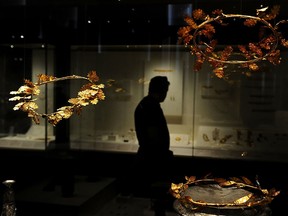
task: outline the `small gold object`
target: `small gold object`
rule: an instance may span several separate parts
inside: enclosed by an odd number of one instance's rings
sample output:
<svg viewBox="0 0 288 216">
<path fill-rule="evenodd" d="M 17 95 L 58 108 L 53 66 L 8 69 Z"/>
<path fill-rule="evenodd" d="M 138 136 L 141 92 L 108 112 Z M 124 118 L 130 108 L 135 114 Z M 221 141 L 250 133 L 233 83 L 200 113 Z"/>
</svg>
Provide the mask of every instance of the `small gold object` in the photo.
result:
<svg viewBox="0 0 288 216">
<path fill-rule="evenodd" d="M 175 137 L 175 141 L 179 141 L 177 142 L 181 141 L 181 137 Z"/>
<path fill-rule="evenodd" d="M 208 135 L 204 133 L 202 136 L 204 141 L 207 142 L 209 142 L 210 141 Z"/>
</svg>

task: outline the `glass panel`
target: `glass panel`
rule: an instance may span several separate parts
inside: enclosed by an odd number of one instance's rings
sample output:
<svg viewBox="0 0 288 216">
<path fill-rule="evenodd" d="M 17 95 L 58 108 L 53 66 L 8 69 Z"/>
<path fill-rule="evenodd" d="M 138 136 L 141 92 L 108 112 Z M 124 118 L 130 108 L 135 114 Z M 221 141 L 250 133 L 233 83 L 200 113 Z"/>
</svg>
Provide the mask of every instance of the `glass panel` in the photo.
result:
<svg viewBox="0 0 288 216">
<path fill-rule="evenodd" d="M 100 101 L 95 107 L 87 107 L 81 114 L 81 115 L 71 119 L 70 130 L 71 134 L 72 148 L 81 149 L 117 151 L 136 152 L 138 148 L 138 142 L 135 134 L 134 121 L 134 110 L 139 101 L 148 93 L 148 84 L 151 77 L 159 75 L 167 76 L 171 84 L 170 85 L 167 98 L 161 105 L 166 116 L 171 135 L 171 146 L 176 154 L 185 155 L 192 155 L 192 124 L 193 116 L 192 111 L 193 86 L 189 83 L 193 83 L 194 75 L 191 74 L 192 58 L 189 53 L 185 51 L 179 46 L 151 46 L 144 46 L 130 47 L 122 46 L 102 47 L 102 51 L 98 53 L 98 47 L 92 48 L 88 50 L 84 50 L 80 47 L 75 47 L 72 52 L 72 66 L 74 74 L 80 71 L 84 71 L 84 77 L 88 70 L 96 70 L 100 78 L 100 83 L 104 83 L 107 86 L 104 90 L 106 97 L 104 101 Z M 81 87 L 80 83 L 71 87 L 71 92 L 76 92 Z M 109 87 L 106 83 L 110 80 L 114 80 L 113 85 Z"/>
<path fill-rule="evenodd" d="M 237 159 L 276 160 L 286 160 L 285 156 L 287 148 L 286 142 L 288 137 L 287 130 L 285 126 L 287 119 L 287 106 L 284 98 L 286 94 L 285 82 L 287 78 L 284 68 L 287 62 L 283 62 L 278 66 L 262 63 L 262 71 L 253 73 L 250 77 L 241 74 L 241 68 L 232 75 L 228 81 L 212 78 L 212 72 L 210 67 L 205 65 L 200 72 L 197 80 L 195 110 L 195 156 Z M 282 55 L 287 57 L 287 52 L 283 52 Z"/>
<path fill-rule="evenodd" d="M 13 110 L 16 105 L 20 101 L 9 101 L 9 99 L 17 95 L 10 94 L 11 91 L 17 91 L 20 87 L 24 85 L 24 79 L 29 80 L 35 83 L 37 82 L 39 74 L 44 74 L 51 70 L 53 66 L 53 49 L 45 48 L 41 48 L 40 44 L 27 46 L 27 45 L 12 44 L 9 46 L 1 46 L 2 55 L 1 57 L 3 78 L 2 80 L 2 98 L 1 113 L 3 116 L 1 122 L 1 131 L 2 137 L 0 143 L 1 147 L 31 149 L 39 149 L 44 150 L 47 146 L 48 143 L 54 139 L 53 132 L 53 128 L 40 116 L 40 125 L 36 124 L 28 117 L 28 113 L 17 110 Z M 50 112 L 54 109 L 53 104 L 53 87 L 40 86 L 40 95 L 35 97 L 35 98 L 39 107 L 37 111 L 40 114 Z"/>
</svg>

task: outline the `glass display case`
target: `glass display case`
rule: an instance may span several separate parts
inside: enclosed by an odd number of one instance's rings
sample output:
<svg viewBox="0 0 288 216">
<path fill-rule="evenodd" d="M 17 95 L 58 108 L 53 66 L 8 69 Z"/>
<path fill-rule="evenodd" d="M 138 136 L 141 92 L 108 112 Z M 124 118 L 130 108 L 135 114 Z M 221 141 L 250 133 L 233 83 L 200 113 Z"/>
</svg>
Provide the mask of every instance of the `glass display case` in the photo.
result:
<svg viewBox="0 0 288 216">
<path fill-rule="evenodd" d="M 48 124 L 45 120 L 40 122 L 40 124 L 36 124 L 29 119 L 27 113 L 13 110 L 13 109 L 17 102 L 8 100 L 14 96 L 9 92 L 18 90 L 24 83 L 25 78 L 33 82 L 37 82 L 37 75 L 53 72 L 53 47 L 48 46 L 45 48 L 41 47 L 41 44 L 32 44 L 23 48 L 21 45 L 1 46 L 0 50 L 7 50 L 1 55 L 2 71 L 4 79 L 2 79 L 3 96 L 1 102 L 2 111 L 1 113 L 3 116 L 1 122 L 1 139 L 0 146 L 4 148 L 30 149 L 45 150 L 51 141 L 55 140 L 55 138 L 52 126 Z M 41 93 L 37 99 L 37 103 L 39 107 L 39 112 L 42 113 L 52 112 L 54 108 L 53 95 L 54 89 L 52 85 L 50 86 L 41 86 L 40 89 Z"/>
<path fill-rule="evenodd" d="M 288 132 L 286 126 L 288 122 L 287 84 L 288 78 L 286 73 L 288 53 L 285 49 L 281 50 L 282 63 L 278 65 L 261 62 L 262 70 L 249 76 L 245 76 L 240 68 L 232 68 L 229 80 L 220 79 L 214 76 L 209 63 L 204 63 L 200 71 L 194 72 L 195 58 L 183 45 L 177 44 L 177 29 L 184 24 L 182 18 L 185 12 L 191 14 L 192 9 L 202 7 L 206 10 L 217 9 L 219 5 L 210 5 L 211 1 L 194 1 L 181 4 L 157 3 L 125 4 L 108 2 L 95 4 L 84 1 L 72 4 L 60 1 L 56 4 L 47 2 L 37 3 L 33 1 L 18 1 L 14 4 L 8 2 L 0 11 L 1 24 L 4 30 L 0 38 L 1 108 L 0 135 L 0 148 L 44 150 L 57 147 L 57 139 L 66 143 L 66 147 L 74 151 L 96 151 L 134 153 L 139 149 L 134 126 L 134 110 L 137 104 L 147 93 L 150 78 L 157 75 L 167 76 L 171 84 L 166 100 L 161 104 L 168 122 L 171 142 L 171 148 L 176 156 L 282 161 L 287 162 L 287 146 Z M 101 82 L 105 84 L 104 92 L 106 97 L 104 101 L 83 108 L 80 114 L 64 120 L 54 127 L 44 118 L 37 124 L 27 117 L 27 113 L 13 110 L 15 103 L 9 101 L 10 91 L 17 90 L 26 79 L 36 82 L 39 74 L 61 77 L 69 75 L 85 76 L 90 70 L 96 70 Z M 64 82 L 64 93 L 52 84 L 41 86 L 41 94 L 37 99 L 40 113 L 51 113 L 64 104 L 68 103 L 67 99 L 74 97 L 84 83 L 78 80 Z M 225 9 L 232 13 L 254 13 L 258 6 L 257 1 L 224 1 Z M 280 18 L 286 18 L 283 12 L 287 6 L 283 1 L 277 1 L 281 6 Z M 122 17 L 114 11 L 121 10 L 126 15 Z M 6 20 L 13 17 L 7 25 Z M 251 12 L 252 5 L 255 10 Z"/>
<path fill-rule="evenodd" d="M 147 53 L 148 46 L 142 46 L 127 47 L 123 46 L 115 46 L 108 48 L 102 47 L 103 50 L 99 53 L 97 48 L 86 51 L 77 47 L 72 51 L 73 73 L 95 69 L 104 83 L 108 80 L 115 80 L 113 85 L 104 89 L 106 96 L 105 100 L 98 103 L 96 107 L 91 107 L 88 113 L 84 111 L 79 117 L 71 119 L 70 129 L 71 135 L 70 137 L 73 148 L 80 149 L 136 152 L 138 147 L 134 124 L 134 109 L 143 96 L 148 93 L 148 86 L 150 78 L 157 75 L 167 76 L 170 81 L 170 86 L 166 100 L 161 105 L 166 116 L 170 128 L 171 136 L 171 146 L 176 154 L 192 155 L 193 112 L 194 84 L 195 74 L 191 73 L 193 59 L 188 52 L 185 52 L 181 46 L 150 46 Z M 78 89 L 82 86 L 75 84 L 71 89 Z"/>
<path fill-rule="evenodd" d="M 72 52 L 73 64 L 72 68 L 78 71 L 87 71 L 96 67 L 101 79 L 112 79 L 117 81 L 117 87 L 124 90 L 117 92 L 114 86 L 105 88 L 106 100 L 71 120 L 70 128 L 71 147 L 75 149 L 114 151 L 123 152 L 136 152 L 138 147 L 134 129 L 134 109 L 142 97 L 147 94 L 147 86 L 152 76 L 161 75 L 167 76 L 171 83 L 166 100 L 161 104 L 167 119 L 170 132 L 171 148 L 176 155 L 238 159 L 285 160 L 287 133 L 285 125 L 286 105 L 284 92 L 286 76 L 283 70 L 285 62 L 278 66 L 270 65 L 264 65 L 265 71 L 253 74 L 250 78 L 242 75 L 240 71 L 235 71 L 228 81 L 213 77 L 210 66 L 206 63 L 199 72 L 193 72 L 193 57 L 179 46 L 155 46 L 149 49 L 149 59 L 147 59 L 147 47 L 140 48 L 114 47 L 114 49 L 103 49 L 101 53 L 97 53 L 97 48 L 84 51 L 76 47 Z M 283 51 L 283 58 L 288 54 Z M 77 90 L 81 86 L 74 85 Z M 109 62 L 113 58 L 113 65 Z M 129 59 L 129 63 L 123 63 Z"/>
</svg>

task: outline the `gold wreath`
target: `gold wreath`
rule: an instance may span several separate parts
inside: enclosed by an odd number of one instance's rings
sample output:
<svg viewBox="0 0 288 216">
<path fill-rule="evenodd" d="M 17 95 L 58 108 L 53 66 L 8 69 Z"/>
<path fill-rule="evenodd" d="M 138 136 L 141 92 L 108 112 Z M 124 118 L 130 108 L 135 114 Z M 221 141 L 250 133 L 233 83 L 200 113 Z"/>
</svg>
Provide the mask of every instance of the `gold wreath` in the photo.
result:
<svg viewBox="0 0 288 216">
<path fill-rule="evenodd" d="M 281 193 L 274 188 L 273 188 L 268 191 L 267 189 L 261 189 L 258 179 L 256 187 L 246 176 L 241 176 L 240 178 L 236 177 L 232 177 L 228 179 L 220 178 L 208 178 L 198 179 L 194 176 L 189 177 L 185 176 L 186 182 L 177 184 L 172 183 L 169 191 L 174 197 L 178 199 L 183 206 L 192 210 L 196 210 L 202 207 L 250 207 L 268 204 L 277 196 Z M 184 195 L 185 190 L 188 189 L 189 185 L 200 185 L 203 184 L 217 184 L 221 187 L 225 188 L 230 187 L 243 188 L 252 192 L 245 196 L 231 202 L 227 203 L 212 203 L 206 202 L 202 200 L 193 200 L 190 196 Z M 257 198 L 259 199 L 252 199 Z"/>
<path fill-rule="evenodd" d="M 186 47 L 189 47 L 190 53 L 196 56 L 196 61 L 194 67 L 195 72 L 201 69 L 203 63 L 206 61 L 213 67 L 213 73 L 219 78 L 227 79 L 228 77 L 224 70 L 228 64 L 237 64 L 244 68 L 249 68 L 244 74 L 250 76 L 250 72 L 259 70 L 257 63 L 262 60 L 266 60 L 275 65 L 280 64 L 281 60 L 280 55 L 280 50 L 276 49 L 279 43 L 288 49 L 288 41 L 283 36 L 280 31 L 280 26 L 288 22 L 288 20 L 279 21 L 274 27 L 268 22 L 275 19 L 279 12 L 280 6 L 275 5 L 268 13 L 268 8 L 260 9 L 257 10 L 257 16 L 253 16 L 238 14 L 225 14 L 219 9 L 213 11 L 211 17 L 202 10 L 201 9 L 197 9 L 192 12 L 192 17 L 187 15 L 184 19 L 188 25 L 179 28 L 177 33 L 179 37 L 178 43 L 184 43 Z M 213 37 L 216 32 L 215 28 L 212 24 L 213 22 L 224 26 L 229 25 L 223 21 L 228 18 L 239 19 L 244 19 L 243 25 L 249 27 L 254 27 L 257 23 L 261 23 L 268 29 L 270 29 L 271 33 L 265 36 L 258 42 L 253 43 L 251 42 L 246 45 L 238 45 L 238 49 L 236 50 L 230 45 L 226 46 L 222 51 L 216 52 L 217 39 L 213 39 Z M 242 61 L 229 59 L 233 54 L 241 55 L 245 59 Z"/>
<path fill-rule="evenodd" d="M 81 114 L 82 108 L 90 104 L 90 103 L 96 105 L 99 100 L 104 100 L 105 98 L 104 91 L 103 93 L 104 84 L 95 84 L 100 80 L 96 72 L 97 71 L 90 71 L 86 77 L 81 76 L 73 75 L 57 78 L 57 77 L 41 74 L 38 75 L 38 80 L 35 84 L 29 80 L 25 79 L 24 81 L 24 85 L 20 87 L 17 91 L 11 91 L 10 94 L 13 95 L 18 95 L 9 99 L 9 101 L 21 101 L 14 106 L 13 110 L 20 110 L 28 113 L 28 117 L 32 118 L 32 119 L 36 124 L 40 124 L 40 117 L 47 118 L 48 122 L 54 126 L 56 126 L 61 120 L 70 118 L 74 113 Z M 90 82 L 82 86 L 76 98 L 70 98 L 68 101 L 71 105 L 58 108 L 56 112 L 45 114 L 47 113 L 37 113 L 38 106 L 36 103 L 37 98 L 33 98 L 33 96 L 39 96 L 40 92 L 39 86 L 51 83 L 58 81 L 68 80 L 71 79 L 83 79 Z"/>
</svg>

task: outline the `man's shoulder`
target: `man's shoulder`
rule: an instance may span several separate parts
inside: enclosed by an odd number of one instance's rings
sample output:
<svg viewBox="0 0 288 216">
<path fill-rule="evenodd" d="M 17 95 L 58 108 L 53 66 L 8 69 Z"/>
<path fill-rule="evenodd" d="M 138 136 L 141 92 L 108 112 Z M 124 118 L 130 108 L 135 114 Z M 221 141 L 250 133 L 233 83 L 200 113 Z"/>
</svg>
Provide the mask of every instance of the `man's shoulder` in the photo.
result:
<svg viewBox="0 0 288 216">
<path fill-rule="evenodd" d="M 139 105 L 146 106 L 156 106 L 160 103 L 155 102 L 155 100 L 154 100 L 150 97 L 149 96 L 145 96 L 139 103 Z"/>
</svg>

